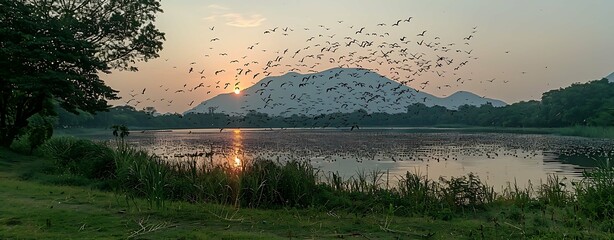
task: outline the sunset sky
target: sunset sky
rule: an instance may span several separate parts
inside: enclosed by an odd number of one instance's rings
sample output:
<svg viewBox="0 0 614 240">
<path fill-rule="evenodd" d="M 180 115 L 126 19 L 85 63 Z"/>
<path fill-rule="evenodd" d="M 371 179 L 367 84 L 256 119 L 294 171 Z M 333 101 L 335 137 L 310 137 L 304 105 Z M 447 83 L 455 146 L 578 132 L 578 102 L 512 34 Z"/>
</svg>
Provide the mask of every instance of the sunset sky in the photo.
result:
<svg viewBox="0 0 614 240">
<path fill-rule="evenodd" d="M 268 74 L 272 76 L 280 75 L 291 70 L 306 74 L 308 69 L 320 71 L 339 66 L 342 62 L 341 57 L 357 59 L 375 52 L 380 55 L 380 44 L 402 44 L 401 38 L 409 42 L 396 49 L 395 54 L 405 47 L 409 53 L 424 55 L 425 59 L 455 59 L 452 65 L 467 60 L 467 65 L 457 70 L 449 68 L 445 71 L 419 75 L 407 85 L 417 89 L 421 82 L 431 81 L 424 91 L 437 96 L 445 96 L 458 91 L 470 91 L 482 96 L 499 99 L 509 103 L 540 98 L 542 92 L 568 86 L 575 82 L 585 82 L 603 77 L 614 72 L 614 1 L 566 1 L 561 0 L 539 1 L 530 0 L 508 1 L 477 0 L 471 1 L 446 0 L 432 1 L 371 1 L 343 0 L 285 1 L 281 0 L 239 1 L 166 0 L 161 2 L 164 13 L 159 15 L 156 24 L 167 36 L 160 58 L 139 65 L 140 72 L 116 72 L 102 77 L 110 86 L 119 91 L 123 99 L 112 103 L 121 105 L 133 98 L 132 105 L 139 100 L 138 109 L 151 105 L 161 112 L 184 112 L 197 104 L 218 94 L 233 92 L 235 84 L 241 89 L 248 88 Z M 362 65 L 390 78 L 399 66 L 380 65 L 374 61 Z M 339 52 L 330 52 L 317 59 L 304 56 L 321 54 L 321 48 L 333 42 L 340 42 Z M 369 47 L 343 47 L 352 39 L 375 42 Z M 264 70 L 267 62 L 274 61 L 283 54 L 278 66 Z M 416 43 L 423 41 L 428 44 L 440 43 L 434 51 Z M 412 21 L 393 26 L 398 20 L 410 17 Z M 403 81 L 408 74 L 401 72 L 399 80 Z M 298 67 L 302 58 L 308 67 Z M 148 88 L 144 95 L 138 95 L 144 88 Z M 295 57 L 291 56 L 298 50 L 303 50 Z M 329 58 L 338 59 L 335 63 L 330 63 Z M 395 60 L 402 61 L 404 57 L 396 56 Z M 238 69 L 242 69 L 242 74 L 237 77 Z M 377 33 L 370 37 L 363 33 Z M 356 34 L 363 26 L 365 31 Z M 416 36 L 425 31 L 424 36 Z"/>
</svg>

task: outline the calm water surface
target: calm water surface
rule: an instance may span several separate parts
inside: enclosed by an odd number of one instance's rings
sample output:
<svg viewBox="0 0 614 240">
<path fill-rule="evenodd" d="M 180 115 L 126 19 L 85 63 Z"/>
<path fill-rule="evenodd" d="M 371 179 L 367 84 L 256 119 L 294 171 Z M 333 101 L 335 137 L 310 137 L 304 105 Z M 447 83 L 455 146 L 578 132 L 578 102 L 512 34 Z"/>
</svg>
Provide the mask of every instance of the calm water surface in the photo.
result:
<svg viewBox="0 0 614 240">
<path fill-rule="evenodd" d="M 435 133 L 417 132 L 413 129 L 363 129 L 356 131 L 329 129 L 288 129 L 284 130 L 258 129 L 226 129 L 222 131 L 213 129 L 189 129 L 179 130 L 132 132 L 128 138 L 129 142 L 158 154 L 169 161 L 209 161 L 236 166 L 255 159 L 264 158 L 282 161 L 293 159 L 308 161 L 323 173 L 337 172 L 347 178 L 355 175 L 361 171 L 371 172 L 375 170 L 386 172 L 391 182 L 408 171 L 420 173 L 436 180 L 441 177 L 462 176 L 471 172 L 477 174 L 482 180 L 499 189 L 508 183 L 516 181 L 520 185 L 525 187 L 530 180 L 534 185 L 545 180 L 550 173 L 572 180 L 578 179 L 585 170 L 606 162 L 614 155 L 614 141 L 610 140 L 558 136 L 497 133 L 459 133 L 455 132 Z M 213 152 L 212 158 L 206 158 L 202 153 Z M 198 157 L 188 157 L 189 154 L 203 155 Z M 107 135 L 93 138 L 105 139 Z"/>
</svg>

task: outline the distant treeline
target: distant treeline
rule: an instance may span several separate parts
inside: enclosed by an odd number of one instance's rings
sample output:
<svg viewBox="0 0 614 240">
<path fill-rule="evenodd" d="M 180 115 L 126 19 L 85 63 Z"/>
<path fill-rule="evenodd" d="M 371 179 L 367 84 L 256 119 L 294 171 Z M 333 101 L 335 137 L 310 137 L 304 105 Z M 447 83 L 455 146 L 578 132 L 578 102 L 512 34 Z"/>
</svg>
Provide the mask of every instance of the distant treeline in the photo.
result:
<svg viewBox="0 0 614 240">
<path fill-rule="evenodd" d="M 381 113 L 369 113 L 363 110 L 359 110 L 351 113 L 340 113 L 324 114 L 315 116 L 293 115 L 288 117 L 272 116 L 255 112 L 250 112 L 243 116 L 231 116 L 220 113 L 194 114 L 175 114 L 157 115 L 152 107 L 142 110 L 138 110 L 130 106 L 120 106 L 112 108 L 107 112 L 101 112 L 95 115 L 85 113 L 77 115 L 58 109 L 58 116 L 57 127 L 66 127 L 105 128 L 112 125 L 121 124 L 134 128 L 232 128 L 273 127 L 278 128 L 311 127 L 394 126 L 423 126 L 446 125 L 488 126 L 503 127 L 561 127 L 582 125 L 593 126 L 614 126 L 614 83 L 609 83 L 607 79 L 603 79 L 582 84 L 576 83 L 569 87 L 550 91 L 543 94 L 541 101 L 525 101 L 516 103 L 503 107 L 494 107 L 490 105 L 475 106 L 465 105 L 456 110 L 451 110 L 438 106 L 428 107 L 423 104 L 418 103 L 408 106 L 406 113 L 393 114 Z"/>
</svg>

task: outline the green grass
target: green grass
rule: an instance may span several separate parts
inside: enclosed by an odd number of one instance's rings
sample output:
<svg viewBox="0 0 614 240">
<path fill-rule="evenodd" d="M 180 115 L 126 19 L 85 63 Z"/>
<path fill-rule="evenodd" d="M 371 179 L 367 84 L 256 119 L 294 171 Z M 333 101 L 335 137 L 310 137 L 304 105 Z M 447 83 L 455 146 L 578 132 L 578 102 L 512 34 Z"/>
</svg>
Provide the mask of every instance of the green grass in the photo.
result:
<svg viewBox="0 0 614 240">
<path fill-rule="evenodd" d="M 579 126 L 572 127 L 562 128 L 558 130 L 558 133 L 562 135 L 575 136 L 587 137 L 592 138 L 610 138 L 610 139 L 614 138 L 614 127 L 599 127 Z"/>
<path fill-rule="evenodd" d="M 614 138 L 614 127 L 604 127 L 582 126 L 551 128 L 545 128 L 529 127 L 525 128 L 515 127 L 486 127 L 463 125 L 452 125 L 437 125 L 432 127 L 408 129 L 403 129 L 404 132 L 429 133 L 451 132 L 472 133 L 507 133 L 530 134 L 550 134 L 568 136 L 575 136 L 591 138 Z"/>
<path fill-rule="evenodd" d="M 494 127 L 469 127 L 463 128 L 463 127 L 455 129 L 461 132 L 477 132 L 500 133 L 509 133 L 532 134 L 551 134 L 567 136 L 575 136 L 591 138 L 607 138 L 614 139 L 614 127 L 603 127 L 581 126 L 575 126 L 573 127 L 551 128 L 516 128 Z"/>
<path fill-rule="evenodd" d="M 418 174 L 408 174 L 403 181 L 399 196 L 404 196 L 402 202 L 386 189 L 382 173 L 361 173 L 358 177 L 344 180 L 332 177 L 326 191 L 303 194 L 304 189 L 312 189 L 315 182 L 308 166 L 297 162 L 285 165 L 265 161 L 249 166 L 251 174 L 237 182 L 239 187 L 249 189 L 250 196 L 240 196 L 231 191 L 220 194 L 233 196 L 225 200 L 212 196 L 193 196 L 193 201 L 178 200 L 172 196 L 145 191 L 161 185 L 146 182 L 173 178 L 161 186 L 178 191 L 178 187 L 169 184 L 179 184 L 184 187 L 199 181 L 215 183 L 208 186 L 217 191 L 227 188 L 227 168 L 209 168 L 207 174 L 198 174 L 199 169 L 188 166 L 181 170 L 176 166 L 163 176 L 147 176 L 149 166 L 126 165 L 116 168 L 133 172 L 124 174 L 135 178 L 120 183 L 133 183 L 136 191 L 101 191 L 100 182 L 106 180 L 89 178 L 80 173 L 70 174 L 56 171 L 55 161 L 46 157 L 27 156 L 0 148 L 0 239 L 52 239 L 135 238 L 158 239 L 176 238 L 187 239 L 276 239 L 295 238 L 328 239 L 348 238 L 353 239 L 517 239 L 521 238 L 546 239 L 613 239 L 614 223 L 610 218 L 594 220 L 584 217 L 580 212 L 604 209 L 583 207 L 568 203 L 569 199 L 561 197 L 559 179 L 552 179 L 534 191 L 508 189 L 519 199 L 523 199 L 524 204 L 519 204 L 512 198 L 494 201 L 494 197 L 476 177 L 470 176 L 446 180 L 440 183 L 427 180 Z M 597 172 L 582 185 L 588 199 L 594 196 L 606 197 L 610 171 Z M 125 149 L 126 163 L 145 165 L 156 161 L 140 162 L 152 157 L 138 151 Z M 321 206 L 310 205 L 314 196 L 329 199 Z M 424 214 L 414 209 L 429 207 L 432 214 Z M 150 199 L 164 195 L 163 204 L 158 204 Z M 492 201 L 485 205 L 477 204 L 481 201 Z M 238 204 L 231 199 L 246 201 Z M 444 206 L 459 206 L 455 210 Z M 443 205 L 442 199 L 452 203 Z M 596 207 L 603 206 L 593 201 Z M 282 201 L 270 208 L 276 201 Z"/>
</svg>

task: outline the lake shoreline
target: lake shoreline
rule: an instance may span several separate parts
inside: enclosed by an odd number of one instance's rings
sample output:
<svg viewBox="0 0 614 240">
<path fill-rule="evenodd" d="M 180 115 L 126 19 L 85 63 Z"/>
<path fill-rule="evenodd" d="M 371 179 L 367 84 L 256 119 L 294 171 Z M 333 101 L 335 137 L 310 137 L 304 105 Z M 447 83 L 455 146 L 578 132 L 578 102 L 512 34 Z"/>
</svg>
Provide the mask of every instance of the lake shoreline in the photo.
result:
<svg viewBox="0 0 614 240">
<path fill-rule="evenodd" d="M 517 128 L 495 127 L 457 126 L 459 125 L 443 125 L 439 126 L 426 126 L 418 127 L 396 126 L 392 127 L 388 126 L 383 127 L 373 126 L 366 126 L 357 130 L 390 130 L 401 129 L 416 132 L 434 133 L 441 132 L 481 133 L 508 133 L 531 134 L 549 134 L 565 136 L 572 136 L 592 138 L 606 138 L 610 139 L 614 138 L 614 127 L 592 127 L 582 126 L 554 128 Z M 56 135 L 85 135 L 98 134 L 108 132 L 110 133 L 110 129 L 102 128 L 55 128 L 54 130 Z M 131 131 L 146 132 L 154 132 L 180 130 L 200 129 L 207 130 L 218 130 L 221 128 L 175 128 L 171 129 L 165 128 L 149 128 L 133 127 L 129 126 Z M 291 130 L 297 129 L 306 130 L 350 130 L 349 126 L 348 128 L 230 128 L 225 130 L 240 129 Z"/>
</svg>

